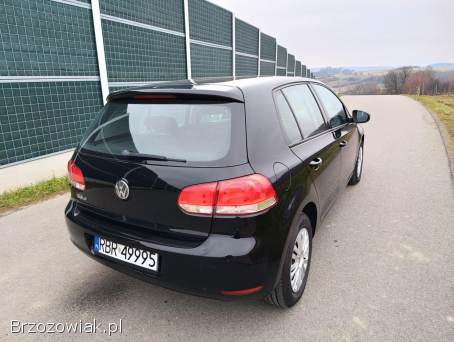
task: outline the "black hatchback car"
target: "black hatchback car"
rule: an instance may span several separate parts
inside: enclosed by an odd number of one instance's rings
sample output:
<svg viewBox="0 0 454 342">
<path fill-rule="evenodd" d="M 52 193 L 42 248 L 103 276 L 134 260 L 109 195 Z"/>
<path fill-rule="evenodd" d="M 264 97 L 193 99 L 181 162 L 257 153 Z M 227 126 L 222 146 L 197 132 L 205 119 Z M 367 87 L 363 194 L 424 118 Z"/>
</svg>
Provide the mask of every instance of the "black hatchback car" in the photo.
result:
<svg viewBox="0 0 454 342">
<path fill-rule="evenodd" d="M 98 261 L 122 272 L 169 288 L 210 297 L 225 298 L 259 294 L 275 305 L 289 308 L 299 300 L 305 288 L 311 260 L 312 236 L 339 192 L 347 183 L 356 184 L 361 180 L 363 155 L 364 133 L 357 123 L 368 122 L 369 114 L 354 110 L 351 115 L 340 99 L 325 85 L 315 80 L 302 78 L 271 77 L 201 84 L 186 81 L 162 83 L 111 93 L 106 105 L 94 121 L 68 164 L 69 177 L 72 185 L 71 198 L 65 213 L 71 240 L 81 250 Z"/>
</svg>

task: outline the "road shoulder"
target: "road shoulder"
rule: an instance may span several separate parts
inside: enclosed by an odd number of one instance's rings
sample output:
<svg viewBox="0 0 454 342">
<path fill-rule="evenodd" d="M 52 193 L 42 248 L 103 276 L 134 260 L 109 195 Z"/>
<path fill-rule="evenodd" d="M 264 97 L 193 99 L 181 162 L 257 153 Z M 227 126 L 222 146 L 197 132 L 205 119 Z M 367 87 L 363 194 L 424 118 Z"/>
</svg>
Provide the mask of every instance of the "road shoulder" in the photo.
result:
<svg viewBox="0 0 454 342">
<path fill-rule="evenodd" d="M 445 152 L 448 159 L 452 185 L 454 186 L 454 142 L 451 138 L 447 129 L 436 113 L 430 109 L 430 108 L 419 101 L 414 99 L 414 98 L 409 96 L 409 98 L 416 102 L 426 110 L 431 116 L 436 124 L 437 128 L 442 139 Z M 454 192 L 454 187 L 453 190 Z"/>
</svg>

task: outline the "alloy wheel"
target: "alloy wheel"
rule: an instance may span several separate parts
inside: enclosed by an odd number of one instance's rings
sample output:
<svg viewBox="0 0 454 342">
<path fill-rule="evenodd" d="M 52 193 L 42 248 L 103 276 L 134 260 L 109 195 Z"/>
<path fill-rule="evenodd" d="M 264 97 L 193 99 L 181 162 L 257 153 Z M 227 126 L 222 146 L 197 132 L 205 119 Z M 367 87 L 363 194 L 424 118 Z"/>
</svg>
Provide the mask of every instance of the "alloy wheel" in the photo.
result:
<svg viewBox="0 0 454 342">
<path fill-rule="evenodd" d="M 299 232 L 295 241 L 293 249 L 291 262 L 290 269 L 290 280 L 293 293 L 297 293 L 300 289 L 304 279 L 308 265 L 310 252 L 309 234 L 307 228 L 303 228 Z"/>
</svg>

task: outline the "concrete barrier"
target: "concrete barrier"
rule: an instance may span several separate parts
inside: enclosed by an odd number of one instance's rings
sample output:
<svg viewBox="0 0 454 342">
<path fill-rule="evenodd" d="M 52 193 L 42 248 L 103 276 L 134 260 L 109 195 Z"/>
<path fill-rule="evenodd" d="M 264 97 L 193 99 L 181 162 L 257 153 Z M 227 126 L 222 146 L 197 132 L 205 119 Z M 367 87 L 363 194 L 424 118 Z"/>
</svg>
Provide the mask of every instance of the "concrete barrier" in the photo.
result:
<svg viewBox="0 0 454 342">
<path fill-rule="evenodd" d="M 0 193 L 13 190 L 25 186 L 30 185 L 56 177 L 60 177 L 66 175 L 67 165 L 68 160 L 72 157 L 73 150 L 52 155 L 11 165 L 0 169 Z"/>
</svg>

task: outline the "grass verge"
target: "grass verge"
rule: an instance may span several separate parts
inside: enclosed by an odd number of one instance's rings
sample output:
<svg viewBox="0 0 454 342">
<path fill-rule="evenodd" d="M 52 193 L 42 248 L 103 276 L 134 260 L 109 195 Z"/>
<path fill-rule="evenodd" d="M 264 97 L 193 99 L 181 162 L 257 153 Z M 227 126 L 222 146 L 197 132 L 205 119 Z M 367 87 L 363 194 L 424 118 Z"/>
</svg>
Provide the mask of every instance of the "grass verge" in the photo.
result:
<svg viewBox="0 0 454 342">
<path fill-rule="evenodd" d="M 442 128 L 441 130 L 442 136 L 446 147 L 448 156 L 450 160 L 452 178 L 454 182 L 454 96 L 410 96 L 414 99 L 420 102 L 434 114 L 438 117 L 438 121 L 442 123 L 445 129 L 444 133 Z"/>
<path fill-rule="evenodd" d="M 0 213 L 28 205 L 54 196 L 65 192 L 69 190 L 69 183 L 67 177 L 60 177 L 41 182 L 34 185 L 28 186 L 11 191 L 2 193 L 0 195 Z"/>
<path fill-rule="evenodd" d="M 411 96 L 416 100 L 422 103 L 438 116 L 445 126 L 447 130 L 452 141 L 454 141 L 454 96 Z"/>
</svg>

